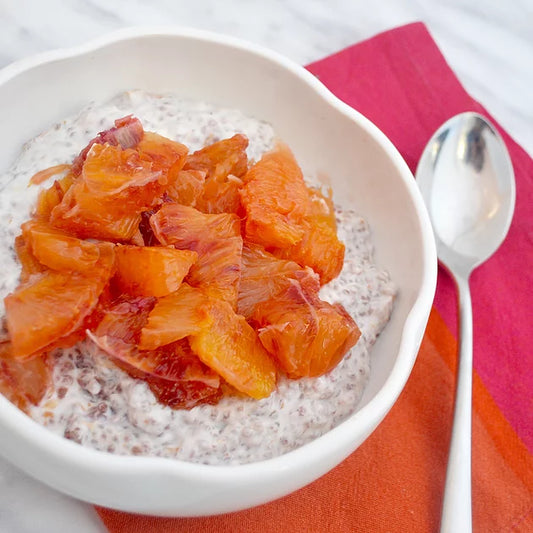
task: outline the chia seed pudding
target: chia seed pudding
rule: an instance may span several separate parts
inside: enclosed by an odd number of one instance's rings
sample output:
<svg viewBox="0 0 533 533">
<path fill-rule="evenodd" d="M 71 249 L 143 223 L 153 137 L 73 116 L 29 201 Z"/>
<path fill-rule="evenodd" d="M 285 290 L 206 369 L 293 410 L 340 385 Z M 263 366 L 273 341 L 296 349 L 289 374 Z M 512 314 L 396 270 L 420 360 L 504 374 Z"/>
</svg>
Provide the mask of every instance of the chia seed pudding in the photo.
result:
<svg viewBox="0 0 533 533">
<path fill-rule="evenodd" d="M 174 410 L 158 402 L 146 383 L 131 377 L 116 366 L 91 341 L 84 341 L 69 349 L 54 352 L 53 387 L 40 404 L 31 408 L 29 416 L 54 432 L 85 446 L 112 453 L 169 457 L 205 464 L 241 464 L 267 459 L 290 451 L 322 435 L 340 423 L 356 410 L 369 376 L 371 347 L 390 317 L 396 290 L 387 272 L 379 269 L 373 262 L 373 248 L 369 226 L 355 211 L 336 208 L 339 238 L 346 246 L 344 266 L 340 276 L 321 289 L 322 300 L 341 303 L 359 326 L 362 333 L 358 343 L 330 373 L 319 377 L 293 380 L 280 376 L 277 388 L 268 398 L 257 400 L 239 397 L 223 397 L 217 405 L 201 405 L 189 410 Z M 3 298 L 17 287 L 20 268 L 13 247 L 14 240 L 36 201 L 40 187 L 27 187 L 31 176 L 44 168 L 71 161 L 95 134 L 110 127 L 114 119 L 129 114 L 139 117 L 146 131 L 153 131 L 182 143 L 194 151 L 209 143 L 243 132 L 249 139 L 248 156 L 254 161 L 274 146 L 275 134 L 270 124 L 245 116 L 237 110 L 218 108 L 206 103 L 150 94 L 142 91 L 132 91 L 120 95 L 104 105 L 92 104 L 78 114 L 63 121 L 25 145 L 19 158 L 0 179 L 0 215 L 4 222 L 0 228 L 0 253 L 4 262 L 3 276 L 0 280 L 0 314 L 4 313 Z"/>
</svg>

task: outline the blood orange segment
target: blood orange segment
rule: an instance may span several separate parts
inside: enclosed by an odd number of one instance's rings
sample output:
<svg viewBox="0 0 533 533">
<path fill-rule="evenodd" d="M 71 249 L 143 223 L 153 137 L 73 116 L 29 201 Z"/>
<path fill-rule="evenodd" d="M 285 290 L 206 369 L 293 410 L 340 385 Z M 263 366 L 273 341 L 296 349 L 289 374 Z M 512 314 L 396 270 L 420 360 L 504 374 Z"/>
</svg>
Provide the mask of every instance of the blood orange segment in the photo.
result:
<svg viewBox="0 0 533 533">
<path fill-rule="evenodd" d="M 166 195 L 172 200 L 180 204 L 190 206 L 195 206 L 198 200 L 203 195 L 206 172 L 201 170 L 182 170 L 178 172 L 176 179 L 166 189 Z"/>
<path fill-rule="evenodd" d="M 88 192 L 97 196 L 120 198 L 125 203 L 123 208 L 132 207 L 149 207 L 153 204 L 154 195 L 148 186 L 161 179 L 163 173 L 160 168 L 154 168 L 151 158 L 143 158 L 136 149 L 123 149 L 118 146 L 95 144 L 88 153 L 82 171 L 82 177 Z"/>
<path fill-rule="evenodd" d="M 242 255 L 242 269 L 238 297 L 238 313 L 250 319 L 256 307 L 265 301 L 275 297 L 279 293 L 288 287 L 290 278 L 300 280 L 306 277 L 311 278 L 316 283 L 318 291 L 318 280 L 315 273 L 311 269 L 303 268 L 293 261 L 280 259 L 269 253 L 261 246 L 251 243 L 245 243 Z"/>
<path fill-rule="evenodd" d="M 107 130 L 101 132 L 97 134 L 80 153 L 75 159 L 72 166 L 72 171 L 76 177 L 79 175 L 88 153 L 95 144 L 108 144 L 125 148 L 134 148 L 143 137 L 144 132 L 141 121 L 130 115 L 125 117 L 115 120 L 115 126 Z"/>
<path fill-rule="evenodd" d="M 344 263 L 345 245 L 338 238 L 336 232 L 327 225 L 323 223 L 310 223 L 306 221 L 303 225 L 306 229 L 302 240 L 292 247 L 284 250 L 274 251 L 275 254 L 283 258 L 290 259 L 303 266 L 307 266 L 311 268 L 319 274 L 321 283 L 323 285 L 329 282 L 340 274 Z"/>
<path fill-rule="evenodd" d="M 145 380 L 160 401 L 174 408 L 191 408 L 201 403 L 216 403 L 221 395 L 219 376 L 203 363 L 192 352 L 186 339 L 171 343 L 150 351 L 139 351 L 137 347 L 142 329 L 155 302 L 155 298 L 122 298 L 112 305 L 94 332 L 89 334 L 90 338 L 122 368 L 134 377 Z"/>
<path fill-rule="evenodd" d="M 29 185 L 37 185 L 42 183 L 47 180 L 51 177 L 57 174 L 64 173 L 70 169 L 72 165 L 64 164 L 59 164 L 40 171 L 33 175 L 30 180 Z"/>
<path fill-rule="evenodd" d="M 140 153 L 148 155 L 156 167 L 168 170 L 172 169 L 172 173 L 177 173 L 185 164 L 188 148 L 184 145 L 153 132 L 144 132 L 144 136 L 138 144 L 137 149 Z"/>
<path fill-rule="evenodd" d="M 33 254 L 41 264 L 55 270 L 86 272 L 92 270 L 100 259 L 102 247 L 113 246 L 107 243 L 99 243 L 84 241 L 66 234 L 53 228 L 46 223 L 34 220 L 22 224 L 22 234 L 24 239 L 29 245 Z"/>
<path fill-rule="evenodd" d="M 252 320 L 259 332 L 259 339 L 268 352 L 276 359 L 283 370 L 292 378 L 321 375 L 332 369 L 358 340 L 360 332 L 356 324 L 342 306 L 330 304 L 319 299 L 317 293 L 304 284 L 291 280 L 290 286 L 275 298 L 263 303 L 256 308 Z"/>
<path fill-rule="evenodd" d="M 109 285 L 106 285 L 103 290 L 94 309 L 85 317 L 78 328 L 67 335 L 61 337 L 49 344 L 41 350 L 44 353 L 50 353 L 57 349 L 64 349 L 72 347 L 77 343 L 85 339 L 87 331 L 96 327 L 105 315 L 106 312 L 111 302 L 111 291 Z"/>
<path fill-rule="evenodd" d="M 308 266 L 319 274 L 322 285 L 327 283 L 339 275 L 344 262 L 345 246 L 338 238 L 333 204 L 330 197 L 326 197 L 319 190 L 310 189 L 308 208 L 302 223 L 304 235 L 301 241 L 289 248 L 274 250 L 273 253 L 279 257 L 292 260 L 303 266 Z"/>
<path fill-rule="evenodd" d="M 241 179 L 247 171 L 248 163 L 246 151 L 248 144 L 248 138 L 241 134 L 237 134 L 230 138 L 219 141 L 205 147 L 189 156 L 184 168 L 188 170 L 204 171 L 206 174 L 205 185 L 201 194 L 194 205 L 199 210 L 206 213 L 222 213 L 226 212 L 236 213 L 240 207 L 239 189 L 242 185 Z"/>
<path fill-rule="evenodd" d="M 116 241 L 129 241 L 138 229 L 141 219 L 141 215 L 137 210 L 125 212 L 121 203 L 110 199 L 104 200 L 88 191 L 83 180 L 78 179 L 67 192 L 59 204 L 53 208 L 50 217 L 50 222 L 52 226 L 66 231 L 80 238 L 89 238 Z"/>
<path fill-rule="evenodd" d="M 22 268 L 21 267 L 20 281 L 23 283 L 29 280 L 32 275 L 40 273 L 47 269 L 34 257 L 31 248 L 22 235 L 15 237 L 14 248 L 17 256 Z"/>
<path fill-rule="evenodd" d="M 150 222 L 155 235 L 163 245 L 174 245 L 182 249 L 191 248 L 201 242 L 240 236 L 240 220 L 235 214 L 204 214 L 190 206 L 185 206 L 174 203 L 163 204 L 159 211 L 151 217 Z"/>
<path fill-rule="evenodd" d="M 148 315 L 156 303 L 156 298 L 152 297 L 132 297 L 122 296 L 110 303 L 94 329 L 94 336 L 101 339 L 106 338 L 117 340 L 129 349 L 139 343 L 141 331 L 148 319 Z"/>
<path fill-rule="evenodd" d="M 86 156 L 81 175 L 53 210 L 50 218 L 52 225 L 69 231 L 79 237 L 129 241 L 137 231 L 141 218 L 141 211 L 148 209 L 158 203 L 168 183 L 168 169 L 159 166 L 147 155 L 133 149 L 124 149 L 120 147 L 106 144 L 94 144 Z"/>
<path fill-rule="evenodd" d="M 74 182 L 74 177 L 72 173 L 69 173 L 59 180 L 55 180 L 53 184 L 47 189 L 42 190 L 39 194 L 35 211 L 35 216 L 48 220 L 54 207 L 56 207 L 62 200 L 68 190 Z"/>
<path fill-rule="evenodd" d="M 243 183 L 241 179 L 230 174 L 225 181 L 219 182 L 212 179 L 206 182 L 201 195 L 196 202 L 195 207 L 202 212 L 215 214 L 220 213 L 236 213 L 240 210 L 241 204 L 239 191 Z"/>
<path fill-rule="evenodd" d="M 189 155 L 184 167 L 185 170 L 201 170 L 207 172 L 207 180 L 214 180 L 222 183 L 230 173 L 237 177 L 242 177 L 247 171 L 247 158 L 246 149 L 248 145 L 248 140 L 246 136 L 241 134 L 237 134 L 230 138 L 215 142 Z"/>
<path fill-rule="evenodd" d="M 301 226 L 309 200 L 309 194 L 303 179 L 302 172 L 290 150 L 285 145 L 280 145 L 274 150 L 266 154 L 249 170 L 244 178 L 245 183 L 240 191 L 241 201 L 246 214 L 245 235 L 247 240 L 261 245 L 266 248 L 273 247 L 284 248 L 298 243 L 304 237 L 304 231 Z"/>
<path fill-rule="evenodd" d="M 238 390 L 256 399 L 268 397 L 275 388 L 276 380 L 276 371 L 274 363 L 259 341 L 257 334 L 242 316 L 236 314 L 228 303 L 221 300 L 212 299 L 208 307 L 209 324 L 190 337 L 190 344 L 191 348 L 203 362 L 224 378 L 227 382 Z"/>
<path fill-rule="evenodd" d="M 45 357 L 36 357 L 30 360 L 23 361 L 12 358 L 11 353 L 12 349 L 10 343 L 6 342 L 0 344 L 0 393 L 22 410 L 27 410 L 30 404 L 37 405 L 45 395 L 51 383 L 51 374 L 49 365 Z"/>
<path fill-rule="evenodd" d="M 145 377 L 152 391 L 159 401 L 173 408 L 182 408 L 189 409 L 201 404 L 216 404 L 222 396 L 221 381 L 219 376 L 199 359 L 191 350 L 186 339 L 159 348 L 156 352 L 151 352 L 149 357 L 153 357 L 154 369 L 152 373 Z"/>
<path fill-rule="evenodd" d="M 217 292 L 220 297 L 228 301 L 232 306 L 236 307 L 241 267 L 242 241 L 240 234 L 240 220 L 235 214 L 204 214 L 191 207 L 174 204 L 165 204 L 158 212 L 151 217 L 150 223 L 154 233 L 161 243 L 167 245 L 171 244 L 180 249 L 190 249 L 198 252 L 198 260 L 191 268 L 186 280 L 195 286 L 208 286 Z"/>
<path fill-rule="evenodd" d="M 106 283 L 100 276 L 89 278 L 80 274 L 48 271 L 33 277 L 25 284 L 19 287 L 5 298 L 6 318 L 9 333 L 13 348 L 13 356 L 18 359 L 27 359 L 61 338 L 77 330 L 98 303 L 98 299 Z"/>
<path fill-rule="evenodd" d="M 194 288 L 183 282 L 177 291 L 160 299 L 150 313 L 147 323 L 142 330 L 139 345 L 140 350 L 153 350 L 157 348 L 199 332 L 208 322 L 208 317 L 205 307 L 207 300 L 206 294 L 202 290 Z"/>
<path fill-rule="evenodd" d="M 129 294 L 140 296 L 146 296 L 163 297 L 177 290 L 191 267 L 197 260 L 198 253 L 187 250 L 178 250 L 173 247 L 158 247 L 118 246 L 117 251 L 117 270 L 115 280 L 120 290 Z"/>
<path fill-rule="evenodd" d="M 165 185 L 164 189 L 159 190 L 159 196 L 175 183 L 180 176 L 180 172 L 186 160 L 188 150 L 186 146 L 182 144 L 152 132 L 145 132 L 143 138 L 136 147 L 142 157 L 147 156 L 152 162 L 152 170 L 161 170 L 163 178 L 159 181 Z"/>
<path fill-rule="evenodd" d="M 210 294 L 228 302 L 235 309 L 237 304 L 238 290 L 240 280 L 242 248 L 243 244 L 242 238 L 238 236 L 225 239 L 207 241 L 195 247 L 198 251 L 199 259 L 191 268 L 186 280 L 193 286 L 206 288 Z"/>
</svg>

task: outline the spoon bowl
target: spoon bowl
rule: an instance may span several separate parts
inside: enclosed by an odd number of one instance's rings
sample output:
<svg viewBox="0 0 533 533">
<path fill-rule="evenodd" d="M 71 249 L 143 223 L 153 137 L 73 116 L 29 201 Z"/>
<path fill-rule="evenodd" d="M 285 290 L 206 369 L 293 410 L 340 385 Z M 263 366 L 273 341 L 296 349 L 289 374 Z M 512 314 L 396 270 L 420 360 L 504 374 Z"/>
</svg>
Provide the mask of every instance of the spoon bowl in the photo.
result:
<svg viewBox="0 0 533 533">
<path fill-rule="evenodd" d="M 488 259 L 499 248 L 507 233 L 513 216 L 515 200 L 515 185 L 513 168 L 505 143 L 494 127 L 478 113 L 468 112 L 453 116 L 435 132 L 424 150 L 416 172 L 417 183 L 427 207 L 435 236 L 438 258 L 455 280 L 459 296 L 459 357 L 454 414 L 441 521 L 441 533 L 472 532 L 471 480 L 471 437 L 473 344 L 472 307 L 468 280 L 473 269 Z"/>
<path fill-rule="evenodd" d="M 515 185 L 512 164 L 503 140 L 494 127 L 482 116 L 473 112 L 466 112 L 451 118 L 437 130 L 423 152 L 416 172 L 417 182 L 428 209 L 436 240 L 439 259 L 448 269 L 457 270 L 467 274 L 486 260 L 495 252 L 505 238 L 511 222 L 515 204 Z"/>
</svg>

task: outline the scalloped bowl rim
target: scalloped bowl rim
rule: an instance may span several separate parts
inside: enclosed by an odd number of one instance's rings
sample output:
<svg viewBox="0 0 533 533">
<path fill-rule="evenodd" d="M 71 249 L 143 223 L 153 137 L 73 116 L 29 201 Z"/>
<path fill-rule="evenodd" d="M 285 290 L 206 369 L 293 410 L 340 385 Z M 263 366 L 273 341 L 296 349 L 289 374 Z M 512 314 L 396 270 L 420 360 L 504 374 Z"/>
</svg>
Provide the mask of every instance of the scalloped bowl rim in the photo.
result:
<svg viewBox="0 0 533 533">
<path fill-rule="evenodd" d="M 339 442 L 353 442 L 330 464 L 321 469 L 321 474 L 312 474 L 309 479 L 288 490 L 283 490 L 270 499 L 283 495 L 310 482 L 329 470 L 357 448 L 385 417 L 404 387 L 416 359 L 435 292 L 437 267 L 435 246 L 429 218 L 412 174 L 404 160 L 388 138 L 371 121 L 336 97 L 310 73 L 298 64 L 271 50 L 234 37 L 196 29 L 176 27 L 135 27 L 112 32 L 81 45 L 46 52 L 16 61 L 0 70 L 0 85 L 33 68 L 58 60 L 83 56 L 118 42 L 159 35 L 191 38 L 243 49 L 277 64 L 300 78 L 336 110 L 356 122 L 380 143 L 398 170 L 413 201 L 419 221 L 423 244 L 424 277 L 420 284 L 420 290 L 404 324 L 396 361 L 386 382 L 370 401 L 347 419 L 320 437 L 286 454 L 262 461 L 237 465 L 208 465 L 157 457 L 136 457 L 113 455 L 81 446 L 51 432 L 22 413 L 0 394 L 0 419 L 5 428 L 10 428 L 22 438 L 39 440 L 39 447 L 47 454 L 61 458 L 67 468 L 69 464 L 83 465 L 98 472 L 137 474 L 138 476 L 176 473 L 185 478 L 197 476 L 213 484 L 237 482 L 259 476 L 266 480 L 277 477 L 280 472 L 301 468 L 301 462 L 310 463 L 324 460 L 324 449 L 337 448 Z M 354 443 L 353 428 L 365 420 L 367 431 Z M 83 490 L 73 496 L 90 501 Z M 72 494 L 72 489 L 51 484 L 56 488 Z M 93 503 L 106 504 L 95 498 L 89 498 Z M 170 515 L 174 513 L 164 511 L 157 514 Z M 245 508 L 237 505 L 228 510 Z"/>
</svg>

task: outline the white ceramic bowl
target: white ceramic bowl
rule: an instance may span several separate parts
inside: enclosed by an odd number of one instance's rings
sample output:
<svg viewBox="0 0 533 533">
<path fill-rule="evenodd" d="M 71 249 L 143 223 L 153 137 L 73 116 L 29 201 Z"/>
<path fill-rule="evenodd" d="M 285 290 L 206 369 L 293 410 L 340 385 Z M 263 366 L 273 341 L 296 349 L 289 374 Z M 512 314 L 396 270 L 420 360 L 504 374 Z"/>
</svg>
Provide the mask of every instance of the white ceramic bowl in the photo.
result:
<svg viewBox="0 0 533 533">
<path fill-rule="evenodd" d="M 429 219 L 410 170 L 389 140 L 371 122 L 333 96 L 318 80 L 301 67 L 276 54 L 232 38 L 190 30 L 125 30 L 78 48 L 49 53 L 12 64 L 0 72 L 0 114 L 4 126 L 0 131 L 0 159 L 3 170 L 11 164 L 24 142 L 93 100 L 105 101 L 121 91 L 136 88 L 157 92 L 170 92 L 234 108 L 270 122 L 279 136 L 291 147 L 305 172 L 327 172 L 331 179 L 336 202 L 355 207 L 370 223 L 375 244 L 377 264 L 388 269 L 399 290 L 392 318 L 373 349 L 370 380 L 357 411 L 350 418 L 320 438 L 285 455 L 265 461 L 239 466 L 208 466 L 161 458 L 116 456 L 88 449 L 58 436 L 41 427 L 0 396 L 0 453 L 27 473 L 57 489 L 82 500 L 117 509 L 147 514 L 192 516 L 228 512 L 254 506 L 288 494 L 318 478 L 351 454 L 373 431 L 395 402 L 410 374 L 425 329 L 434 294 L 436 279 L 436 255 Z"/>
</svg>

